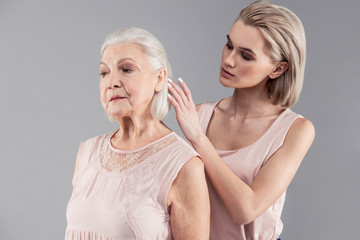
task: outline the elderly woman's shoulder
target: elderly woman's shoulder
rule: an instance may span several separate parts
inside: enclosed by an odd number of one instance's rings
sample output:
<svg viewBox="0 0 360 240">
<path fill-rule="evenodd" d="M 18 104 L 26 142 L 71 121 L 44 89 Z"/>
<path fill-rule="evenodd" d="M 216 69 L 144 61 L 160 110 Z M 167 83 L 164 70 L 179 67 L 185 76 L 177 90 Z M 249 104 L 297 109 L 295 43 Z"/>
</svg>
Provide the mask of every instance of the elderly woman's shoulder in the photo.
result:
<svg viewBox="0 0 360 240">
<path fill-rule="evenodd" d="M 172 132 L 171 135 L 171 144 L 168 146 L 172 149 L 171 153 L 172 152 L 175 154 L 179 154 L 181 151 L 185 157 L 185 155 L 190 156 L 194 156 L 198 155 L 198 154 L 188 142 L 184 140 L 184 138 L 176 133 L 177 132 Z"/>
<path fill-rule="evenodd" d="M 92 137 L 89 138 L 81 142 L 81 146 L 82 145 L 89 147 L 92 147 L 97 145 L 113 135 L 115 131 L 113 131 L 100 135 Z"/>
<path fill-rule="evenodd" d="M 107 133 L 99 135 L 98 135 L 91 137 L 87 138 L 85 141 L 85 142 L 90 141 L 97 141 L 97 140 L 105 138 L 113 135 L 116 131 L 112 131 Z"/>
<path fill-rule="evenodd" d="M 175 140 L 177 144 L 176 145 L 176 146 L 180 146 L 187 149 L 191 149 L 195 151 L 191 146 L 190 143 L 187 142 L 183 137 L 179 135 L 175 132 L 172 133 L 172 134 L 174 138 L 174 142 Z"/>
</svg>

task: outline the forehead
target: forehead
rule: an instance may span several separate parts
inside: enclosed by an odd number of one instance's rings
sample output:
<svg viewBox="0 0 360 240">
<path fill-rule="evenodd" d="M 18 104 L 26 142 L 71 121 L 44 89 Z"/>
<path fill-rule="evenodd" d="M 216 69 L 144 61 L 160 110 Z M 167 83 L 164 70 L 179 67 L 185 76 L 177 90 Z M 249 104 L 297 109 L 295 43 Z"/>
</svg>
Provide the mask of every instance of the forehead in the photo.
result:
<svg viewBox="0 0 360 240">
<path fill-rule="evenodd" d="M 121 43 L 113 45 L 110 46 L 105 49 L 102 55 L 102 61 L 109 61 L 113 60 L 116 61 L 120 60 L 124 58 L 130 58 L 140 63 L 145 61 L 145 56 L 143 48 L 139 45 L 134 43 L 128 42 L 124 43 Z"/>
<path fill-rule="evenodd" d="M 254 27 L 244 24 L 241 20 L 240 22 L 239 20 L 235 22 L 230 31 L 229 36 L 235 48 L 236 47 L 240 47 L 249 48 L 253 50 L 255 52 L 263 52 L 264 50 L 265 44 L 265 40 L 260 31 L 260 30 Z"/>
</svg>

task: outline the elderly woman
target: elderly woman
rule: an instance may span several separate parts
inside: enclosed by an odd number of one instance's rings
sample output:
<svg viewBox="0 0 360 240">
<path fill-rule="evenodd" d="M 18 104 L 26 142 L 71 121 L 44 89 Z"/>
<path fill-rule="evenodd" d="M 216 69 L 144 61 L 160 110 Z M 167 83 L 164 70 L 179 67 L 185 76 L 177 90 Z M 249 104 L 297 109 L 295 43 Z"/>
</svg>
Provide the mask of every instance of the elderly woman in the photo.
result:
<svg viewBox="0 0 360 240">
<path fill-rule="evenodd" d="M 283 225 L 280 218 L 285 198 L 285 192 L 313 141 L 315 132 L 312 123 L 290 109 L 296 102 L 300 94 L 303 82 L 305 63 L 305 36 L 302 24 L 295 14 L 286 8 L 263 1 L 257 1 L 242 10 L 227 36 L 227 41 L 223 49 L 220 70 L 220 81 L 223 86 L 234 89 L 233 95 L 216 102 L 202 104 L 195 108 L 189 90 L 184 83 L 180 81 L 182 89 L 172 82 L 170 90 L 174 97 L 169 97 L 175 108 L 179 124 L 185 135 L 203 159 L 208 178 L 211 207 L 211 228 L 210 239 L 218 240 L 223 239 L 238 239 L 271 240 L 279 238 Z"/>
<path fill-rule="evenodd" d="M 65 239 L 123 239 L 207 239 L 209 234 L 209 202 L 203 164 L 198 155 L 185 141 L 161 122 L 168 112 L 170 104 L 167 98 L 168 79 L 172 74 L 163 45 L 150 32 L 136 28 L 117 30 L 106 38 L 101 50 L 102 56 L 100 67 L 100 100 L 105 111 L 111 119 L 117 121 L 120 126 L 118 130 L 101 136 L 95 137 L 81 143 L 77 157 L 73 183 L 73 192 L 67 207 L 67 226 Z"/>
</svg>

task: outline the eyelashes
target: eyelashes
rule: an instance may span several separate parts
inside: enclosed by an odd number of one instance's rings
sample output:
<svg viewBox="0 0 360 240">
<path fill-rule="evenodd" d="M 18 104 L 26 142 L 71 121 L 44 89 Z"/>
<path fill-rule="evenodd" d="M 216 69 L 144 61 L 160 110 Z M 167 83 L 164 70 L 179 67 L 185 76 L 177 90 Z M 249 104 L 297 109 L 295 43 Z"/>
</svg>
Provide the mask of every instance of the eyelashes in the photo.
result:
<svg viewBox="0 0 360 240">
<path fill-rule="evenodd" d="M 119 68 L 122 72 L 127 73 L 131 73 L 133 71 L 132 68 L 131 68 L 127 66 L 122 66 Z"/>
<path fill-rule="evenodd" d="M 241 54 L 242 58 L 248 61 L 252 60 L 253 59 L 246 54 L 247 53 L 242 52 Z"/>
<path fill-rule="evenodd" d="M 254 59 L 248 54 L 247 53 L 243 51 L 239 51 L 239 54 L 244 60 L 249 61 Z M 226 44 L 227 49 L 229 50 L 233 50 L 233 46 L 232 46 L 231 42 L 228 41 Z"/>
<path fill-rule="evenodd" d="M 109 73 L 107 72 L 100 72 L 100 74 L 99 74 L 101 78 L 103 78 Z"/>
<path fill-rule="evenodd" d="M 226 47 L 230 50 L 234 49 L 233 48 L 232 44 L 228 41 L 226 44 Z"/>
<path fill-rule="evenodd" d="M 133 68 L 129 66 L 125 65 L 122 65 L 118 67 L 119 71 L 120 72 L 125 74 L 129 74 L 133 72 Z M 99 74 L 101 78 L 103 78 L 107 76 L 110 72 L 109 70 L 104 70 L 99 72 L 101 73 Z"/>
</svg>

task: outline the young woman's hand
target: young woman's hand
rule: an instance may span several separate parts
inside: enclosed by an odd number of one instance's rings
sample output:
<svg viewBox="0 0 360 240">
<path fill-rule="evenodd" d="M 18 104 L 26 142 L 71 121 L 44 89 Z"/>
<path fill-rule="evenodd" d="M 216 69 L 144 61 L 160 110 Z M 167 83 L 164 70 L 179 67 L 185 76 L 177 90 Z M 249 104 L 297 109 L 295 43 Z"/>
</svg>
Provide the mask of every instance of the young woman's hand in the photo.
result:
<svg viewBox="0 0 360 240">
<path fill-rule="evenodd" d="M 196 108 L 194 103 L 192 99 L 191 92 L 187 86 L 180 77 L 178 80 L 181 89 L 177 84 L 170 80 L 169 79 L 168 88 L 172 96 L 168 94 L 168 98 L 172 104 L 174 108 L 176 113 L 176 117 L 180 127 L 185 137 L 192 143 L 196 142 L 203 134 L 203 133 L 198 117 Z"/>
</svg>

